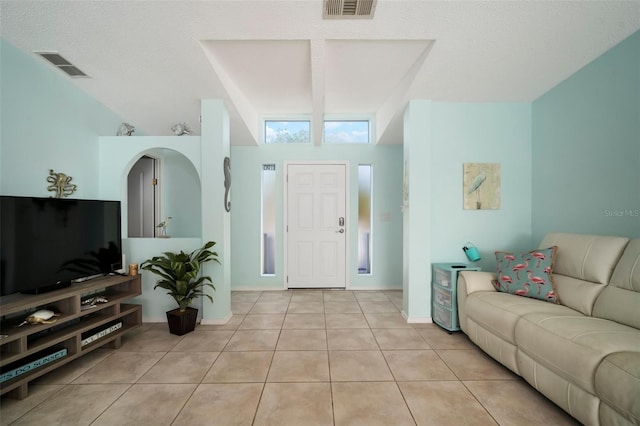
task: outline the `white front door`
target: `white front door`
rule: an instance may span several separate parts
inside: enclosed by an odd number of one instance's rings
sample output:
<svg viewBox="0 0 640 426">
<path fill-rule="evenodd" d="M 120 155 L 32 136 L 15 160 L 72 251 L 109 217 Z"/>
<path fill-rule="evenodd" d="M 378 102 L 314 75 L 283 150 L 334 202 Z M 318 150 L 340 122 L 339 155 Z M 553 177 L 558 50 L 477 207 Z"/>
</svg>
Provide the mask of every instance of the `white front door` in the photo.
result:
<svg viewBox="0 0 640 426">
<path fill-rule="evenodd" d="M 287 221 L 286 225 L 287 235 L 287 288 L 346 288 L 346 250 L 348 227 L 346 210 L 347 202 L 347 164 L 287 164 Z"/>
</svg>

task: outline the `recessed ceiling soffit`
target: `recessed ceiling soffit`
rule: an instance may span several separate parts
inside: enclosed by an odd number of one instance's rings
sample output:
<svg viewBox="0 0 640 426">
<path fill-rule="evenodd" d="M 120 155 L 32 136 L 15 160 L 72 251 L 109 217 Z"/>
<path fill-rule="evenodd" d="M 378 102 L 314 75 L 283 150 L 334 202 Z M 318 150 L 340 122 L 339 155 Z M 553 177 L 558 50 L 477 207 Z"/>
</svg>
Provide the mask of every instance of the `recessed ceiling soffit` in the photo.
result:
<svg viewBox="0 0 640 426">
<path fill-rule="evenodd" d="M 407 93 L 417 73 L 424 64 L 433 44 L 432 40 L 208 40 L 200 43 L 216 75 L 223 85 L 229 99 L 258 144 L 260 119 L 264 117 L 305 115 L 312 117 L 313 139 L 318 144 L 321 139 L 321 122 L 326 114 L 349 116 L 375 116 L 378 140 L 391 119 L 405 107 Z"/>
</svg>

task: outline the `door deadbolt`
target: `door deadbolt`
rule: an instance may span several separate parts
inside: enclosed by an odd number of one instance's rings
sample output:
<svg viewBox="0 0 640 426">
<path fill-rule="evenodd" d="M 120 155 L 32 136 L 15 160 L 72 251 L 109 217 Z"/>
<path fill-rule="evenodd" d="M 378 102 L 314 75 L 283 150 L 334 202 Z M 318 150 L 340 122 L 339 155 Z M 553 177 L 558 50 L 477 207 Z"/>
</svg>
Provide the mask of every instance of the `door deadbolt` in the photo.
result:
<svg viewBox="0 0 640 426">
<path fill-rule="evenodd" d="M 344 226 L 345 220 L 344 222 L 344 217 L 340 217 L 339 220 L 339 226 Z"/>
</svg>

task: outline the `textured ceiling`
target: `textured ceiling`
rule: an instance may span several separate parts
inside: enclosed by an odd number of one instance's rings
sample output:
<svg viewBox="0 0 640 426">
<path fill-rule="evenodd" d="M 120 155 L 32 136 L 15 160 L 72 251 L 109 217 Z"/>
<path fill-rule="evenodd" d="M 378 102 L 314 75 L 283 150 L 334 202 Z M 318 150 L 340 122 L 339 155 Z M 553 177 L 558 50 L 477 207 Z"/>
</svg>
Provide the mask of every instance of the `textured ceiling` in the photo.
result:
<svg viewBox="0 0 640 426">
<path fill-rule="evenodd" d="M 230 111 L 232 145 L 256 145 L 261 117 L 306 115 L 313 119 L 315 143 L 321 139 L 320 124 L 324 115 L 369 116 L 375 118 L 377 143 L 402 143 L 402 112 L 409 99 L 461 102 L 530 102 L 640 28 L 640 1 L 469 1 L 379 0 L 372 20 L 322 20 L 322 0 L 102 1 L 1 1 L 0 30 L 2 37 L 27 53 L 46 50 L 57 51 L 89 75 L 91 79 L 76 79 L 72 82 L 149 135 L 169 135 L 171 125 L 185 120 L 199 133 L 200 99 L 209 98 L 224 99 Z"/>
</svg>

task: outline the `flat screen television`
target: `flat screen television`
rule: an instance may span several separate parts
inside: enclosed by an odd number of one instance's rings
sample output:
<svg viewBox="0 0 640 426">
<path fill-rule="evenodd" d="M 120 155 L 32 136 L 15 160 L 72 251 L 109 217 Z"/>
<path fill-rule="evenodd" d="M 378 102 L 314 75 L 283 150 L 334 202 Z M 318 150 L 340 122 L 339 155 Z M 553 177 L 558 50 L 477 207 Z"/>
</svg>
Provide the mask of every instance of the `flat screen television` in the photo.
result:
<svg viewBox="0 0 640 426">
<path fill-rule="evenodd" d="M 40 293 L 67 286 L 75 280 L 112 273 L 122 268 L 121 213 L 120 201 L 111 201 L 5 196 L 0 196 L 0 296 L 16 293 Z"/>
</svg>

